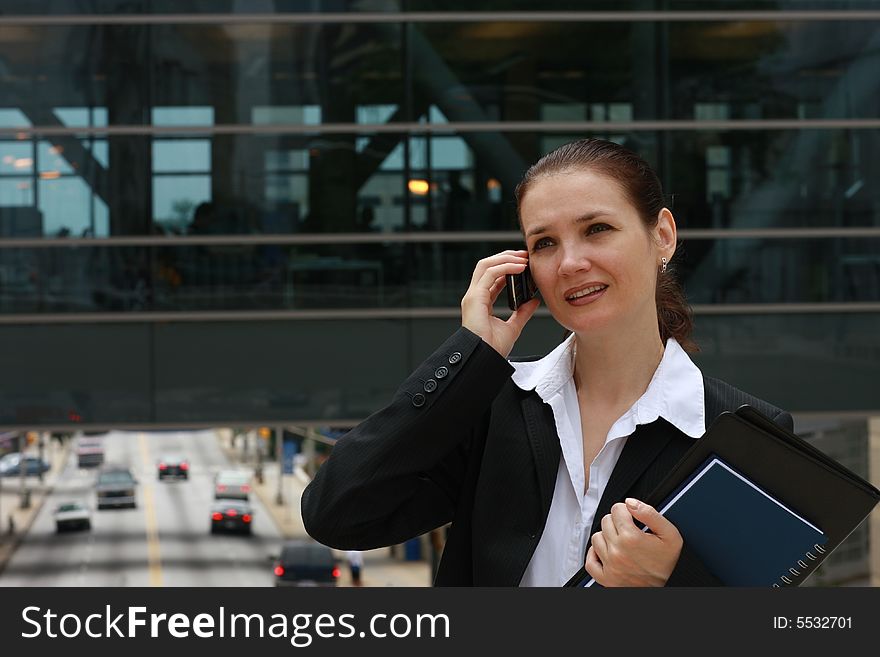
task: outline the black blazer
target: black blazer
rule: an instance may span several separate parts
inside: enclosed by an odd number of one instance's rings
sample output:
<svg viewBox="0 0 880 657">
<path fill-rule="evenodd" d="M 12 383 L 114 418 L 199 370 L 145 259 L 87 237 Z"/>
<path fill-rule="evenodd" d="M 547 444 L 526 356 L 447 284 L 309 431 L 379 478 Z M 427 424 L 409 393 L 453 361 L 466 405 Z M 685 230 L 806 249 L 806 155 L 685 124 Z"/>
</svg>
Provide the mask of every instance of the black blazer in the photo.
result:
<svg viewBox="0 0 880 657">
<path fill-rule="evenodd" d="M 549 512 L 561 451 L 551 410 L 534 391 L 523 391 L 512 382 L 513 367 L 491 347 L 467 329 L 460 328 L 403 383 L 388 406 L 369 417 L 338 441 L 331 455 L 302 495 L 302 514 L 307 532 L 318 541 L 338 549 L 371 549 L 399 543 L 452 522 L 435 581 L 436 586 L 518 586 L 540 538 Z M 598 506 L 591 533 L 599 532 L 601 518 L 627 496 L 645 498 L 695 441 L 661 418 L 636 430 L 628 439 Z M 707 427 L 718 414 L 747 403 L 790 430 L 793 426 L 790 414 L 719 381 L 704 376 Z M 685 548 L 667 585 L 716 585 L 721 583 Z"/>
</svg>

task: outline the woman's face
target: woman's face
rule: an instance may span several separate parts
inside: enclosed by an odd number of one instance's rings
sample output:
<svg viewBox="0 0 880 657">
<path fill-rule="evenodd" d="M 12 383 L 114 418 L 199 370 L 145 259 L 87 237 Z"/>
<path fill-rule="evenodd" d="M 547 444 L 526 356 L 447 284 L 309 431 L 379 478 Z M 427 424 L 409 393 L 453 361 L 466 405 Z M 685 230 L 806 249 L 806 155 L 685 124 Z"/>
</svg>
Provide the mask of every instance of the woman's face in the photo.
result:
<svg viewBox="0 0 880 657">
<path fill-rule="evenodd" d="M 655 230 L 647 228 L 616 181 L 604 175 L 586 169 L 543 176 L 533 182 L 521 203 L 520 214 L 528 251 L 530 270 L 544 302 L 559 323 L 578 334 L 595 332 L 657 329 L 655 294 L 656 279 L 661 257 L 671 258 L 675 243 L 675 227 L 671 215 L 665 209 Z"/>
</svg>

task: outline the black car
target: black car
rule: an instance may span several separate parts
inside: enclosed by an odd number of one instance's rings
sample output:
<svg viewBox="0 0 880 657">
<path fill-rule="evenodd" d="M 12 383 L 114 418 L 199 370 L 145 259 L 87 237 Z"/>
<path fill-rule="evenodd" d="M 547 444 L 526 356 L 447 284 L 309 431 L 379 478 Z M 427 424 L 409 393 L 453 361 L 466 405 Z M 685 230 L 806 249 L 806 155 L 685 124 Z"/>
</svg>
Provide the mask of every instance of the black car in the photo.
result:
<svg viewBox="0 0 880 657">
<path fill-rule="evenodd" d="M 187 460 L 181 456 L 171 455 L 167 455 L 160 459 L 157 465 L 158 480 L 162 480 L 170 478 L 177 479 L 188 479 L 189 469 L 189 464 Z"/>
<path fill-rule="evenodd" d="M 280 555 L 275 561 L 274 569 L 275 581 L 275 586 L 309 586 L 332 587 L 337 585 L 340 574 L 340 569 L 331 548 L 314 541 L 298 539 L 284 543 Z"/>
<path fill-rule="evenodd" d="M 96 484 L 97 506 L 98 510 L 109 507 L 136 507 L 135 490 L 137 482 L 129 469 L 123 466 L 103 466 L 98 473 Z"/>
<path fill-rule="evenodd" d="M 218 500 L 212 505 L 211 514 L 211 534 L 227 532 L 252 534 L 253 509 L 247 501 L 231 499 Z"/>
</svg>

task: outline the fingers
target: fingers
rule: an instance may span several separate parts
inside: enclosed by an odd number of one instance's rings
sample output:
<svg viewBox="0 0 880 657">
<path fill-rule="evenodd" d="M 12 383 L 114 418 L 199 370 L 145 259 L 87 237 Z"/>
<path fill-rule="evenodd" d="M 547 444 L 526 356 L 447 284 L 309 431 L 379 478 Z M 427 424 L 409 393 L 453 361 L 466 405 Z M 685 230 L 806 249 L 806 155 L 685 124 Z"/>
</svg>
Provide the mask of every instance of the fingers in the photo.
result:
<svg viewBox="0 0 880 657">
<path fill-rule="evenodd" d="M 524 304 L 505 321 L 495 317 L 493 307 L 506 284 L 505 276 L 522 273 L 528 263 L 527 251 L 519 250 L 508 250 L 480 260 L 475 267 L 471 283 L 461 301 L 462 325 L 480 337 L 506 359 L 526 322 L 530 319 L 537 307 L 537 302 Z"/>
<path fill-rule="evenodd" d="M 506 275 L 522 273 L 527 264 L 527 260 L 523 259 L 515 262 L 506 262 L 493 265 L 486 269 L 482 276 L 471 288 L 490 290 L 498 278 L 504 278 Z"/>
<path fill-rule="evenodd" d="M 606 538 L 601 531 L 595 533 L 591 538 L 591 549 L 595 550 L 597 556 L 602 563 L 607 563 L 609 560 L 609 546 Z"/>
<path fill-rule="evenodd" d="M 509 274 L 518 274 L 522 272 L 526 265 L 526 260 L 518 262 L 508 262 L 494 265 L 486 269 L 480 278 L 472 282 L 462 300 L 463 305 L 475 303 L 481 306 L 491 306 L 492 289 L 496 286 L 496 282 L 499 278 L 503 278 Z"/>
<path fill-rule="evenodd" d="M 516 329 L 517 333 L 521 332 L 524 326 L 534 314 L 540 304 L 540 300 L 536 297 L 522 305 L 515 311 L 511 315 L 505 322 Z"/>
<path fill-rule="evenodd" d="M 604 575 L 604 568 L 593 547 L 590 547 L 587 553 L 584 567 L 588 574 L 595 580 L 601 583 L 600 580 Z"/>
<path fill-rule="evenodd" d="M 527 263 L 527 258 L 528 252 L 523 250 L 507 250 L 482 259 L 476 264 L 472 278 L 471 284 L 473 285 L 482 279 L 488 269 L 499 264 L 517 262 Z"/>
<path fill-rule="evenodd" d="M 640 530 L 635 524 L 627 505 L 620 503 L 612 504 L 610 516 L 618 535 L 622 535 L 631 534 L 635 532 L 640 532 Z"/>
<path fill-rule="evenodd" d="M 506 286 L 506 276 L 501 276 L 496 279 L 489 291 L 490 297 L 490 302 L 493 306 L 501 292 Z"/>
<path fill-rule="evenodd" d="M 617 528 L 616 528 L 611 514 L 606 514 L 602 519 L 600 524 L 603 533 L 609 536 L 617 536 L 618 534 Z"/>
<path fill-rule="evenodd" d="M 634 498 L 626 498 L 626 508 L 631 515 L 638 520 L 646 525 L 651 532 L 662 539 L 669 538 L 677 538 L 680 536 L 678 531 L 672 523 L 664 517 L 655 509 L 651 506 Z"/>
</svg>

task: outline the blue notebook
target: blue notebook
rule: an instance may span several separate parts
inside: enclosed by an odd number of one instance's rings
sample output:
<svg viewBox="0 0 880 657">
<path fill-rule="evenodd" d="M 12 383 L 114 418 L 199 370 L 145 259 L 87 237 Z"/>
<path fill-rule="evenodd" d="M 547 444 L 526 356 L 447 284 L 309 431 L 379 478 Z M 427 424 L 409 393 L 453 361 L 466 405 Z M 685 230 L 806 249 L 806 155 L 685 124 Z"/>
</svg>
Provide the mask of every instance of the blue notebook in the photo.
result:
<svg viewBox="0 0 880 657">
<path fill-rule="evenodd" d="M 714 455 L 658 510 L 676 526 L 689 545 L 713 574 L 729 586 L 753 586 L 766 587 L 788 583 L 822 555 L 827 538 L 821 530 L 760 488 Z"/>
<path fill-rule="evenodd" d="M 657 509 L 675 525 L 692 551 L 696 553 L 710 571 L 728 586 L 756 587 L 783 586 L 791 583 L 815 561 L 822 559 L 827 538 L 821 530 L 747 479 L 714 454 Z M 582 586 L 599 586 L 589 578 Z"/>
</svg>

